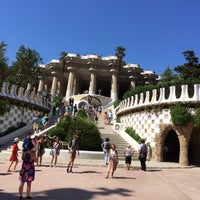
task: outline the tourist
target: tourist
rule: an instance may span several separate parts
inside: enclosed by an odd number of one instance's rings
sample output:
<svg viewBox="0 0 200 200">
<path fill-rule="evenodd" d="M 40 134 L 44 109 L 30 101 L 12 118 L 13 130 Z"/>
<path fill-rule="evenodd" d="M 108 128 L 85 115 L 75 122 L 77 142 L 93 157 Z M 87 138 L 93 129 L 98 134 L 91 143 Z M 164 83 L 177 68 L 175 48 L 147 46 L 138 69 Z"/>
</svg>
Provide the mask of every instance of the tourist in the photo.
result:
<svg viewBox="0 0 200 200">
<path fill-rule="evenodd" d="M 111 173 L 111 178 L 113 178 L 114 173 L 116 170 L 118 162 L 118 153 L 116 149 L 116 145 L 114 143 L 113 145 L 112 143 L 111 148 L 109 151 L 109 161 L 107 171 L 107 176 L 106 174 L 105 178 L 108 178 L 110 173 Z"/>
<path fill-rule="evenodd" d="M 20 142 L 19 138 L 14 138 L 14 140 L 12 146 L 12 151 L 11 149 L 12 153 L 10 157 L 10 164 L 7 171 L 10 172 L 11 172 L 11 167 L 15 161 L 14 170 L 15 171 L 16 171 L 16 167 L 18 163 L 18 150 L 19 152 L 18 144 L 19 140 Z"/>
<path fill-rule="evenodd" d="M 54 167 L 52 166 L 56 167 L 57 161 L 57 159 L 60 154 L 60 150 L 61 146 L 62 146 L 60 141 L 59 138 L 60 137 L 55 137 L 55 141 L 53 143 L 52 150 L 51 148 L 50 155 L 52 156 L 50 164 L 50 167 Z"/>
<path fill-rule="evenodd" d="M 109 142 L 109 138 L 105 138 L 105 140 L 102 144 L 101 146 L 103 150 L 104 154 L 104 161 L 107 166 L 108 164 L 109 151 L 111 147 L 111 146 Z"/>
<path fill-rule="evenodd" d="M 33 120 L 33 131 L 34 133 L 38 133 L 39 129 L 38 117 L 34 115 Z"/>
<path fill-rule="evenodd" d="M 134 153 L 135 152 L 131 149 L 130 145 L 127 145 L 127 146 L 124 151 L 125 161 L 126 166 L 126 170 L 129 170 L 130 168 L 132 157 Z"/>
<path fill-rule="evenodd" d="M 23 147 L 23 152 L 24 152 L 28 151 L 28 147 L 31 142 L 32 144 L 32 138 L 31 140 L 32 133 L 28 132 L 27 137 L 24 139 L 22 147 Z"/>
<path fill-rule="evenodd" d="M 104 124 L 107 124 L 108 122 L 108 116 L 107 112 L 104 112 L 103 119 L 104 117 Z"/>
<path fill-rule="evenodd" d="M 72 169 L 74 164 L 74 161 L 76 157 L 76 153 L 77 151 L 79 156 L 79 150 L 78 137 L 79 136 L 75 135 L 73 136 L 73 140 L 69 142 L 68 146 L 69 152 L 69 161 L 67 167 L 67 173 L 71 173 L 69 172 L 73 173 Z"/>
<path fill-rule="evenodd" d="M 145 140 L 143 139 L 141 139 L 141 145 L 140 143 L 138 151 L 139 155 L 138 160 L 139 158 L 141 165 L 141 169 L 142 171 L 146 171 L 146 159 L 148 150 L 146 144 L 145 145 Z"/>
<path fill-rule="evenodd" d="M 41 166 L 42 162 L 42 158 L 45 151 L 44 137 L 40 137 L 37 143 L 36 148 L 36 164 L 38 167 L 38 163 L 39 161 L 39 166 Z"/>
<path fill-rule="evenodd" d="M 44 130 L 47 128 L 49 119 L 48 116 L 48 114 L 46 114 L 42 117 L 41 122 L 42 125 Z"/>
<path fill-rule="evenodd" d="M 27 199 L 32 199 L 31 195 L 30 197 L 31 188 L 31 184 L 33 180 L 34 182 L 35 174 L 35 170 L 34 163 L 36 158 L 35 155 L 35 149 L 33 144 L 31 143 L 29 143 L 28 148 L 28 150 L 23 154 L 22 159 L 23 160 L 22 167 L 20 171 L 20 173 L 19 180 L 21 181 L 19 187 L 19 198 L 20 200 L 24 199 L 23 196 L 23 191 L 25 181 L 27 183 L 26 198 Z"/>
<path fill-rule="evenodd" d="M 112 120 L 113 117 L 111 109 L 108 113 L 108 123 L 106 124 L 110 124 Z"/>
</svg>

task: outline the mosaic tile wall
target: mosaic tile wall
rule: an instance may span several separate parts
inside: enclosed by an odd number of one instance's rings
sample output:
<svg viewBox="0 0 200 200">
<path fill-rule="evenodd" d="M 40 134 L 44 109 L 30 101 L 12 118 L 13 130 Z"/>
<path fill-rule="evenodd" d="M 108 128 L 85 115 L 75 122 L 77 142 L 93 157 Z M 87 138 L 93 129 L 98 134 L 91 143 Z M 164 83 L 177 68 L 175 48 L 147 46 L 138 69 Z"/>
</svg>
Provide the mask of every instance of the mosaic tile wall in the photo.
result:
<svg viewBox="0 0 200 200">
<path fill-rule="evenodd" d="M 127 127 L 132 127 L 138 135 L 143 138 L 146 138 L 146 142 L 150 142 L 151 146 L 155 146 L 155 135 L 160 132 L 160 127 L 159 129 L 160 124 L 170 124 L 171 122 L 170 110 L 169 109 L 165 109 L 160 112 L 141 112 L 128 114 L 121 117 L 121 122 L 123 123 L 123 127 L 124 131 Z"/>
<path fill-rule="evenodd" d="M 29 109 L 25 107 L 18 107 L 15 105 L 11 105 L 10 108 L 9 112 L 7 112 L 3 115 L 5 116 L 0 116 L 0 133 L 5 132 L 8 128 L 13 126 L 17 126 L 22 122 L 26 123 L 28 125 L 32 124 L 32 120 L 34 115 L 38 116 L 41 113 L 38 111 L 34 111 Z"/>
</svg>

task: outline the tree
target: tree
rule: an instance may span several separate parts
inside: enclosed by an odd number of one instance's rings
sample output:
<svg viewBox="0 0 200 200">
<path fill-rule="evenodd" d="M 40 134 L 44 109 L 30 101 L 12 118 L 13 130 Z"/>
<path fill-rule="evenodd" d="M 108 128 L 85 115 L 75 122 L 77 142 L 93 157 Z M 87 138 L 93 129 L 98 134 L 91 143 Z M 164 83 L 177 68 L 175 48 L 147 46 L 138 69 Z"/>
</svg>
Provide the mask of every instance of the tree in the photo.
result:
<svg viewBox="0 0 200 200">
<path fill-rule="evenodd" d="M 3 42 L 0 42 L 0 73 L 1 71 L 0 76 L 0 81 L 4 81 L 6 79 L 6 75 L 8 70 L 8 66 L 7 61 L 8 63 L 8 59 L 9 58 L 5 57 L 6 49 L 7 44 Z"/>
<path fill-rule="evenodd" d="M 192 50 L 186 50 L 188 51 L 184 51 L 183 54 L 187 62 L 182 65 L 175 67 L 174 70 L 179 73 L 180 73 L 180 77 L 185 80 L 196 80 L 200 78 L 200 69 L 199 58 L 195 56 L 195 52 Z"/>
<path fill-rule="evenodd" d="M 127 49 L 123 48 L 125 47 L 119 46 L 115 49 L 116 53 L 115 54 L 118 59 L 119 63 L 119 67 L 121 67 L 123 58 L 125 57 L 125 50 Z"/>
<path fill-rule="evenodd" d="M 63 74 L 65 71 L 65 60 L 66 62 L 65 57 L 69 54 L 67 52 L 63 51 L 60 53 L 60 55 L 59 59 L 62 65 Z"/>
<path fill-rule="evenodd" d="M 161 79 L 160 81 L 161 83 L 166 82 L 164 83 L 169 82 L 179 79 L 178 78 L 178 76 L 177 75 L 172 73 L 172 71 L 169 66 L 167 66 L 163 73 L 162 75 L 161 73 Z"/>
<path fill-rule="evenodd" d="M 42 74 L 39 69 L 38 65 L 42 63 L 42 59 L 39 54 L 39 53 L 34 50 L 33 50 L 29 48 L 25 48 L 22 44 L 18 50 L 18 51 L 16 54 L 16 62 L 14 62 L 13 61 L 12 66 L 9 70 L 8 82 L 11 84 L 16 84 L 14 85 L 20 86 L 26 88 L 27 84 L 30 83 L 31 83 L 33 87 L 37 87 L 38 83 L 38 76 L 41 76 Z"/>
</svg>

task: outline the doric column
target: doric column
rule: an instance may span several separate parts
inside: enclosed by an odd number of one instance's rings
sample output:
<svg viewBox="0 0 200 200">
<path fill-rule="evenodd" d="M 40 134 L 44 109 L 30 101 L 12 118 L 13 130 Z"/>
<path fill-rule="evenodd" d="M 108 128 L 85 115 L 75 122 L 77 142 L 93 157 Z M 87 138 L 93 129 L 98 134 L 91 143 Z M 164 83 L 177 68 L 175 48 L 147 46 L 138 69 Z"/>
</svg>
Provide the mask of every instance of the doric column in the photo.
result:
<svg viewBox="0 0 200 200">
<path fill-rule="evenodd" d="M 74 79 L 75 76 L 73 67 L 69 67 L 67 68 L 69 72 L 68 83 L 67 87 L 66 94 L 65 98 L 67 99 L 73 95 L 73 91 Z"/>
<path fill-rule="evenodd" d="M 117 88 L 118 90 L 117 81 L 117 71 L 115 69 L 111 69 L 110 71 L 112 76 L 111 79 L 111 99 L 113 99 L 113 101 L 117 100 L 118 98 L 118 93 Z"/>
<path fill-rule="evenodd" d="M 57 85 L 56 71 L 55 73 L 54 71 L 50 73 L 53 75 L 53 79 L 52 83 L 51 92 L 52 97 L 54 97 L 56 93 Z"/>
<path fill-rule="evenodd" d="M 133 76 L 129 76 L 131 88 L 135 88 L 136 84 L 135 86 L 135 77 Z"/>
<path fill-rule="evenodd" d="M 90 83 L 89 90 L 89 94 L 95 94 L 96 92 L 96 70 L 93 68 L 89 68 L 90 74 Z"/>
<path fill-rule="evenodd" d="M 61 93 L 61 81 L 59 79 L 57 82 L 57 90 L 56 92 L 59 96 Z"/>
</svg>

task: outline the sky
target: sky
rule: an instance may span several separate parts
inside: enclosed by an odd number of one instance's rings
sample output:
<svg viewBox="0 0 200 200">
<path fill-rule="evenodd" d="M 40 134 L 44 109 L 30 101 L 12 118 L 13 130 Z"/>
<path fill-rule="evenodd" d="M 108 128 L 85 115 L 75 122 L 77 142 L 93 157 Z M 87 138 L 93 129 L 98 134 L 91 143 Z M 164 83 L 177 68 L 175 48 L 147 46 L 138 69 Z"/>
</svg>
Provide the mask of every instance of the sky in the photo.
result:
<svg viewBox="0 0 200 200">
<path fill-rule="evenodd" d="M 0 42 L 4 42 L 7 44 L 5 56 L 9 58 L 9 65 L 16 60 L 16 53 L 21 45 L 31 49 L 37 51 L 43 59 L 44 64 L 48 63 L 53 59 L 59 59 L 60 55 L 62 51 L 83 55 L 90 54 L 98 54 L 104 56 L 115 55 L 115 51 L 118 46 L 122 46 L 126 49 L 124 59 L 125 63 L 138 64 L 145 70 L 152 70 L 160 76 L 168 66 L 173 70 L 176 66 L 184 64 L 186 61 L 182 53 L 187 50 L 193 50 L 198 58 L 200 55 L 200 0 L 98 0 L 4 0 L 0 0 L 1 9 L 0 10 Z"/>
</svg>

